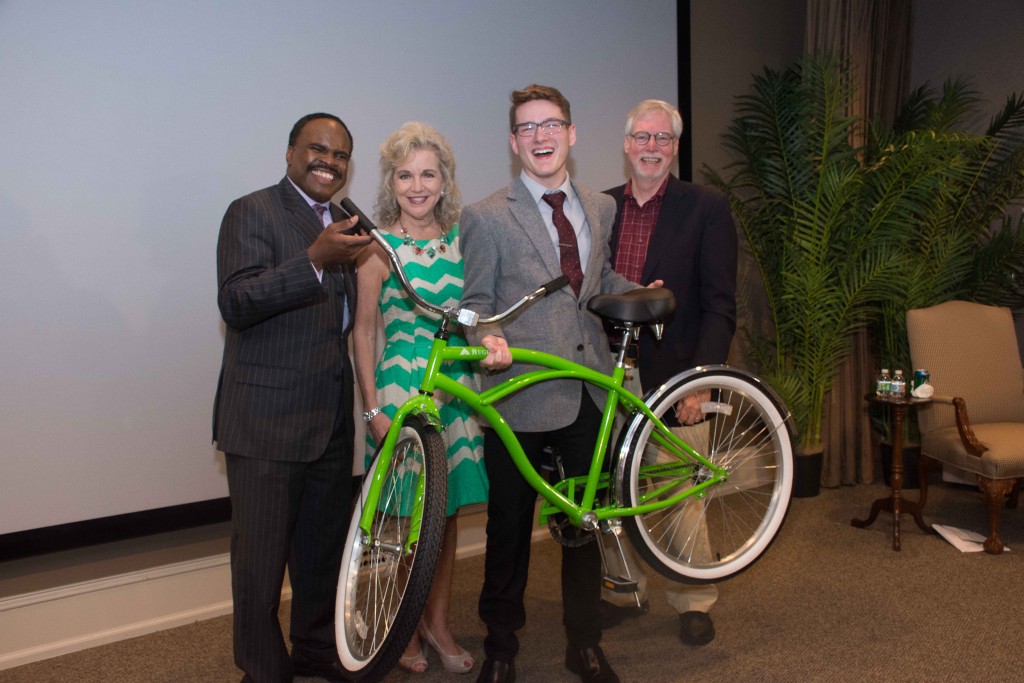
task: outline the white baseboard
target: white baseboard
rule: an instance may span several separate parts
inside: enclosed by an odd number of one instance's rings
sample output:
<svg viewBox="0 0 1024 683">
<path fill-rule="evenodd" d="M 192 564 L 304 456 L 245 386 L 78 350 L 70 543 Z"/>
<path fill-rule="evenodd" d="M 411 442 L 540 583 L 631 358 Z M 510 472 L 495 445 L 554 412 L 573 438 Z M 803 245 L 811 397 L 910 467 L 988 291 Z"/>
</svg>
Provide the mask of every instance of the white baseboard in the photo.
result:
<svg viewBox="0 0 1024 683">
<path fill-rule="evenodd" d="M 210 556 L 7 597 L 0 600 L 0 670 L 6 669 L 231 613 L 230 560 L 227 552 Z M 486 540 L 486 509 L 480 504 L 460 514 L 457 559 L 483 554 Z M 546 527 L 538 527 L 534 532 L 534 541 L 550 538 Z M 291 592 L 286 577 L 281 600 L 290 600 Z"/>
<path fill-rule="evenodd" d="M 229 554 L 224 553 L 55 587 L 0 599 L 0 670 L 6 669 L 227 614 L 232 611 Z M 484 553 L 486 513 L 482 504 L 460 516 L 458 559 Z M 286 578 L 281 600 L 290 599 L 290 588 Z M 537 528 L 535 539 L 547 537 L 547 529 Z"/>
<path fill-rule="evenodd" d="M 0 670 L 231 613 L 229 556 L 224 554 L 59 587 L 11 597 L 0 601 L 0 633 L 4 634 L 0 648 Z"/>
</svg>

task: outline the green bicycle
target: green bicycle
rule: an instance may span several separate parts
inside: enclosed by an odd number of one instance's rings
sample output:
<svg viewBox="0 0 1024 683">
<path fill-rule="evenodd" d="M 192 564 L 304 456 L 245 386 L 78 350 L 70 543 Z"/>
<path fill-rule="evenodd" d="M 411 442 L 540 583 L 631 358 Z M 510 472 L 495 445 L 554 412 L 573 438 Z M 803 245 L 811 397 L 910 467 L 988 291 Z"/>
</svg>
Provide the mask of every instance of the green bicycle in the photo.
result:
<svg viewBox="0 0 1024 683">
<path fill-rule="evenodd" d="M 680 374 L 648 392 L 642 400 L 623 387 L 627 350 L 645 324 L 660 336 L 659 322 L 672 312 L 675 300 L 667 289 L 638 289 L 623 295 L 601 295 L 590 300 L 589 309 L 614 323 L 624 334 L 612 375 L 607 375 L 550 354 L 512 347 L 513 360 L 539 367 L 478 393 L 443 374 L 445 361 L 481 361 L 488 353 L 482 346 L 447 346 L 452 322 L 470 326 L 499 322 L 566 284 L 564 276 L 535 290 L 504 312 L 486 319 L 464 309 L 437 307 L 422 299 L 409 284 L 398 256 L 371 222 L 360 214 L 361 223 L 385 251 L 406 291 L 416 304 L 440 317 L 419 391 L 398 409 L 363 483 L 346 538 L 337 592 L 335 627 L 339 659 L 352 680 L 379 680 L 394 666 L 419 622 L 431 584 L 443 534 L 447 489 L 447 468 L 441 421 L 431 394 L 440 389 L 462 400 L 496 431 L 522 475 L 542 496 L 541 521 L 552 517 L 586 535 L 621 524 L 643 560 L 668 578 L 685 583 L 710 583 L 738 574 L 757 560 L 773 542 L 787 514 L 793 479 L 792 438 L 789 413 L 773 390 L 752 374 L 727 366 L 699 367 Z M 596 446 L 588 474 L 552 482 L 534 468 L 496 406 L 505 397 L 540 382 L 567 378 L 594 384 L 608 391 Z M 697 393 L 704 398 L 699 429 L 678 424 L 674 408 L 685 396 Z M 610 458 L 606 463 L 615 415 L 621 409 L 626 416 Z M 346 199 L 342 204 L 354 216 L 359 211 Z"/>
</svg>

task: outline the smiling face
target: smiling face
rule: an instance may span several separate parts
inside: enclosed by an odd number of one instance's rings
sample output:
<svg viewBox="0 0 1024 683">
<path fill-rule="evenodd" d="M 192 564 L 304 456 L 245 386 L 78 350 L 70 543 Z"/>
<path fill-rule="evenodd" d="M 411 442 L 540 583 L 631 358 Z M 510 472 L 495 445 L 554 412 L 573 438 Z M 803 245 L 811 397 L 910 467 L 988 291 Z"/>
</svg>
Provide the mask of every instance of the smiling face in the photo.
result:
<svg viewBox="0 0 1024 683">
<path fill-rule="evenodd" d="M 431 149 L 419 149 L 414 151 L 399 165 L 393 170 L 393 180 L 394 194 L 401 212 L 400 222 L 407 224 L 430 224 L 434 222 L 434 209 L 441 197 L 444 183 L 437 152 Z"/>
<path fill-rule="evenodd" d="M 296 138 L 294 145 L 288 147 L 286 152 L 287 176 L 310 197 L 318 202 L 327 202 L 345 185 L 352 146 L 352 142 L 344 128 L 335 121 L 323 117 L 306 122 Z"/>
<path fill-rule="evenodd" d="M 636 119 L 630 133 L 646 132 L 652 135 L 646 145 L 638 145 L 630 135 L 625 136 L 624 149 L 631 166 L 634 178 L 642 179 L 652 183 L 661 181 L 670 172 L 672 163 L 678 151 L 679 138 L 674 138 L 669 145 L 662 147 L 657 144 L 652 134 L 665 133 L 673 134 L 672 118 L 665 111 L 654 111 Z"/>
<path fill-rule="evenodd" d="M 563 127 L 558 134 L 550 135 L 539 128 L 529 137 L 520 137 L 514 132 L 510 134 L 510 143 L 513 151 L 518 155 L 524 171 L 528 176 L 548 189 L 555 189 L 565 181 L 569 148 L 576 143 L 576 126 L 571 124 Z M 531 121 L 537 123 L 552 119 L 567 119 L 566 114 L 555 104 L 547 100 L 531 100 L 519 106 L 515 113 L 515 124 Z"/>
</svg>

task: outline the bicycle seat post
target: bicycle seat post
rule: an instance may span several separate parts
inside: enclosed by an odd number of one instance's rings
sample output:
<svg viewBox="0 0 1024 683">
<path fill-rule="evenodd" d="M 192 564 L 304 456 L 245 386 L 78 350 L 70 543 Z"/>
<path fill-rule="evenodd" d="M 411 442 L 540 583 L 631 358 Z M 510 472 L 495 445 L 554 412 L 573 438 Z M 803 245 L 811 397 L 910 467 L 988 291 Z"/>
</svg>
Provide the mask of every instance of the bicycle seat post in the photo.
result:
<svg viewBox="0 0 1024 683">
<path fill-rule="evenodd" d="M 630 368 L 632 366 L 625 363 L 628 356 L 629 348 L 637 342 L 640 329 L 635 323 L 628 321 L 623 321 L 616 328 L 622 330 L 622 337 L 616 353 L 616 367 Z"/>
</svg>

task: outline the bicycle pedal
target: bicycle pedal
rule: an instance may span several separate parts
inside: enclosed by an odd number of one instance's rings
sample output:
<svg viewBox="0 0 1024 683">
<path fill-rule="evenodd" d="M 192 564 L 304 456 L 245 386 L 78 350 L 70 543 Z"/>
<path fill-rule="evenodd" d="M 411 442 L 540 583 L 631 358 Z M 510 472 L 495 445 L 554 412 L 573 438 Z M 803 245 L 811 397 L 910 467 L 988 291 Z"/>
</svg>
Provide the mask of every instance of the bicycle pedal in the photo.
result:
<svg viewBox="0 0 1024 683">
<path fill-rule="evenodd" d="M 602 587 L 616 593 L 636 593 L 639 589 L 639 585 L 637 581 L 615 576 L 604 576 L 602 579 Z"/>
</svg>

